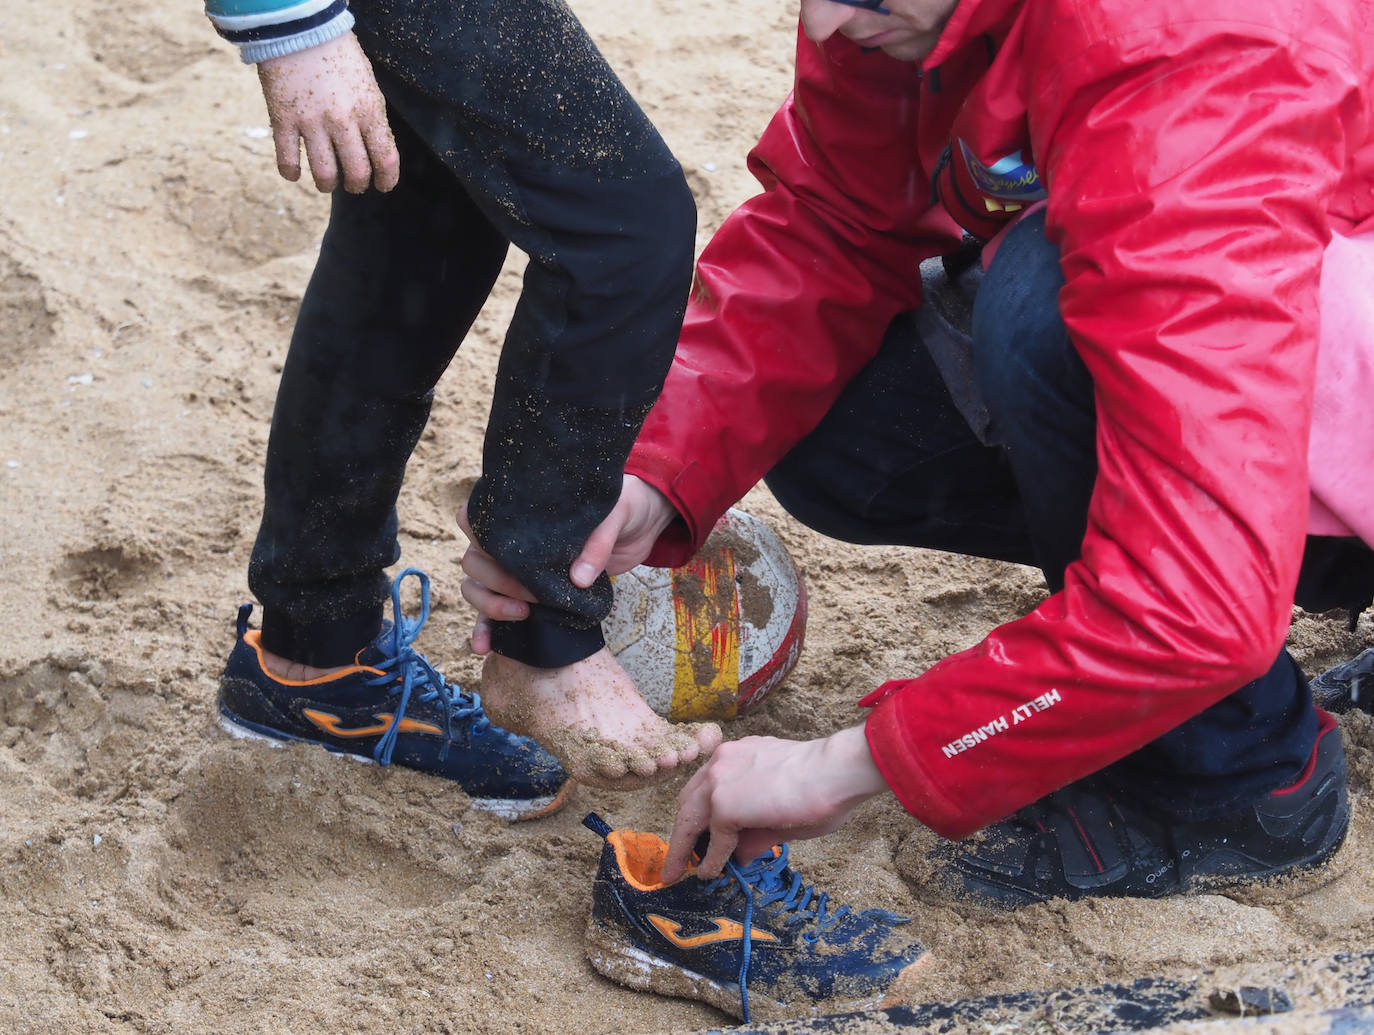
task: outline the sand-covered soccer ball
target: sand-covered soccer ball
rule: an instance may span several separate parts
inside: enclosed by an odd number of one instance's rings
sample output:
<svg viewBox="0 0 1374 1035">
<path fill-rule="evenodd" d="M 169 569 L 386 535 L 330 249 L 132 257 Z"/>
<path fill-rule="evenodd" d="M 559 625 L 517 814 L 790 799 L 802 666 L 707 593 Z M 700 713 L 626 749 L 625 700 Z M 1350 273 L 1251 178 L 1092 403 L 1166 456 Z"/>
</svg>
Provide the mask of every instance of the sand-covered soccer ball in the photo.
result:
<svg viewBox="0 0 1374 1035">
<path fill-rule="evenodd" d="M 734 508 L 720 519 L 696 557 L 679 569 L 640 566 L 613 578 L 616 599 L 603 627 L 607 643 L 656 713 L 675 721 L 722 719 L 749 712 L 780 684 L 796 665 L 803 644 L 806 615 L 805 588 L 794 564 L 777 535 L 760 520 Z"/>
</svg>

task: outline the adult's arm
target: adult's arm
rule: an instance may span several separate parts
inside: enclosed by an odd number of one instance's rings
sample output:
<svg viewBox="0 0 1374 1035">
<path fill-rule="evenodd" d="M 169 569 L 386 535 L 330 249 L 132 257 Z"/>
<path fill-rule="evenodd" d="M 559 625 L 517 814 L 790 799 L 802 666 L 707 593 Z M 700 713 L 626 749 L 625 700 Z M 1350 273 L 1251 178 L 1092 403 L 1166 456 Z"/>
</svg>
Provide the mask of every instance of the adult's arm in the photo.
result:
<svg viewBox="0 0 1374 1035">
<path fill-rule="evenodd" d="M 875 355 L 890 319 L 920 302 L 919 261 L 954 249 L 961 238 L 950 218 L 931 207 L 931 186 L 917 147 L 919 69 L 837 38 L 820 47 L 799 34 L 794 89 L 749 155 L 749 167 L 765 189 L 730 215 L 702 252 L 675 358 L 664 390 L 634 446 L 627 469 L 664 493 L 682 516 L 659 541 L 649 559 L 653 564 L 681 564 L 697 550 L 719 516 L 742 497 L 827 412 L 847 382 Z"/>
</svg>

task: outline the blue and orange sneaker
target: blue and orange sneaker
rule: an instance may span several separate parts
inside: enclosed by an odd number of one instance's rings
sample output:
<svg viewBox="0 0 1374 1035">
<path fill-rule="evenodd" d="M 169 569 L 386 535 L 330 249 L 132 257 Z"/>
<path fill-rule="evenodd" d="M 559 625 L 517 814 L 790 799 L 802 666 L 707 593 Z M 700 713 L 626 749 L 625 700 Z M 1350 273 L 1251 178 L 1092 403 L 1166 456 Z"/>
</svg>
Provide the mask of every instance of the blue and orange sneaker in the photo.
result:
<svg viewBox="0 0 1374 1035">
<path fill-rule="evenodd" d="M 746 1022 L 781 1019 L 876 1006 L 901 974 L 924 961 L 927 950 L 904 927 L 911 919 L 879 908 L 856 913 L 847 906 L 832 908 L 825 893 L 818 894 L 787 866 L 788 848 L 784 843 L 744 866 L 728 861 L 724 875 L 714 880 L 700 880 L 692 869 L 670 885 L 659 878 L 668 845 L 655 834 L 612 829 L 594 812 L 582 822 L 605 839 L 594 887 L 592 912 L 586 935 L 588 958 L 598 972 L 627 987 L 703 1001 Z"/>
<path fill-rule="evenodd" d="M 316 743 L 334 752 L 388 765 L 394 763 L 455 781 L 470 798 L 473 806 L 512 819 L 531 819 L 558 811 L 574 786 L 556 759 L 534 741 L 493 725 L 484 714 L 480 696 L 449 683 L 412 645 L 429 615 L 429 579 L 417 569 L 406 569 L 392 583 L 393 622 L 387 622 L 375 642 L 358 653 L 353 666 L 307 682 L 278 679 L 264 670 L 259 631 L 247 628 L 252 604 L 239 608 L 236 643 L 222 675 L 219 694 L 220 725 L 235 736 Z M 412 575 L 420 580 L 420 615 L 412 621 L 402 613 L 400 597 L 402 582 Z"/>
</svg>

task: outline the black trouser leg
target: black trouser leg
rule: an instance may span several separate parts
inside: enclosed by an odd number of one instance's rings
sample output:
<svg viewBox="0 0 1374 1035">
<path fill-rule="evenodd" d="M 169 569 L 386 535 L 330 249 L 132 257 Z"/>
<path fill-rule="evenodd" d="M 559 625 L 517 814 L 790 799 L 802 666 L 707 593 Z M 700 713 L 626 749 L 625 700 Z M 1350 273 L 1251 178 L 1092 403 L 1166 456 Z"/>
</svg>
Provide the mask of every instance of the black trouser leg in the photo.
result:
<svg viewBox="0 0 1374 1035">
<path fill-rule="evenodd" d="M 523 288 L 502 352 L 478 482 L 469 501 L 469 517 L 482 545 L 539 597 L 531 620 L 498 624 L 495 649 L 532 664 L 554 667 L 587 656 L 601 647 L 600 622 L 611 606 L 609 580 L 578 590 L 567 577 L 573 558 L 618 498 L 625 458 L 671 363 L 691 276 L 695 208 L 679 165 L 563 3 L 550 0 L 412 0 L 403 4 L 355 0 L 356 32 L 378 76 L 398 137 L 405 137 L 400 186 L 389 196 L 338 197 L 325 251 L 303 306 L 274 420 L 264 522 L 249 579 L 265 606 L 264 635 L 269 646 L 298 660 L 328 664 L 362 646 L 361 630 L 375 627 L 386 592 L 381 568 L 396 559 L 394 504 L 406 459 L 425 421 L 430 391 L 490 288 L 507 241 L 530 256 Z M 330 398 L 301 403 L 325 384 Z"/>
<path fill-rule="evenodd" d="M 481 544 L 527 587 L 539 601 L 528 621 L 496 623 L 494 650 L 538 666 L 553 667 L 583 658 L 604 646 L 599 625 L 612 603 L 609 578 L 586 590 L 574 587 L 568 573 L 587 537 L 616 504 L 630 448 L 665 379 L 675 347 L 692 275 L 695 207 L 678 163 L 565 5 L 557 0 L 412 0 L 404 4 L 357 0 L 358 33 L 388 100 L 429 144 L 492 223 L 529 257 L 524 286 L 503 346 L 484 447 L 482 473 L 467 503 L 472 527 Z"/>
<path fill-rule="evenodd" d="M 249 568 L 250 587 L 264 604 L 263 643 L 272 652 L 313 665 L 343 665 L 378 632 L 387 588 L 383 569 L 398 560 L 396 502 L 406 464 L 428 417 L 434 387 L 485 300 L 506 255 L 507 243 L 462 191 L 455 190 L 451 175 L 399 118 L 393 121 L 404 170 L 399 184 L 390 194 L 336 192 L 318 262 L 304 297 L 281 378 L 268 447 L 264 515 Z"/>
</svg>

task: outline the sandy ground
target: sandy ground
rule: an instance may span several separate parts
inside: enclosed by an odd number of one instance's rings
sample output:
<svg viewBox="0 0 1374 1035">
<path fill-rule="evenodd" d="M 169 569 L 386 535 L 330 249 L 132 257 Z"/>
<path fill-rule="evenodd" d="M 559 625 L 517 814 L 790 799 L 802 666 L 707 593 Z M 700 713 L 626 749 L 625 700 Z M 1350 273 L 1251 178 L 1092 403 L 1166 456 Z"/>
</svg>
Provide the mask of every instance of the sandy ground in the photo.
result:
<svg viewBox="0 0 1374 1035">
<path fill-rule="evenodd" d="M 276 177 L 257 81 L 191 4 L 0 1 L 0 510 L 7 533 L 0 542 L 0 890 L 0 1031 L 640 1031 L 705 1027 L 725 1020 L 707 1007 L 632 993 L 598 978 L 584 961 L 581 940 L 599 842 L 578 823 L 593 808 L 617 825 L 666 831 L 675 784 L 631 795 L 583 790 L 560 816 L 514 828 L 470 810 L 461 794 L 415 775 L 227 739 L 212 722 L 216 678 L 231 638 L 260 501 L 260 471 L 277 374 L 326 212 L 325 199 Z M 1293 890 L 1159 903 L 1050 905 L 994 922 L 921 899 L 917 877 L 929 842 L 892 802 L 873 802 L 843 833 L 793 849 L 801 868 L 839 901 L 909 910 L 936 955 L 912 1001 L 1326 954 L 1374 945 L 1370 794 L 1374 729 L 1361 718 L 1345 720 L 1357 813 L 1352 839 L 1329 871 Z M 808 647 L 792 680 L 731 733 L 823 734 L 856 720 L 855 699 L 888 676 L 915 673 L 1037 602 L 1039 577 L 1024 569 L 918 552 L 833 545 L 790 522 L 758 490 L 745 506 L 774 522 L 813 590 Z M 794 9 L 786 0 L 580 0 L 579 13 L 682 160 L 700 204 L 702 240 L 752 188 L 742 156 L 788 85 Z M 445 381 L 402 499 L 403 558 L 435 576 L 436 608 L 420 644 L 454 677 L 472 682 L 480 669 L 464 648 L 469 615 L 458 593 L 460 540 L 451 513 L 474 475 L 499 341 L 520 285 L 514 260 Z M 1338 616 L 1300 617 L 1292 642 L 1311 672 L 1370 643 L 1368 619 L 1349 635 Z"/>
</svg>

